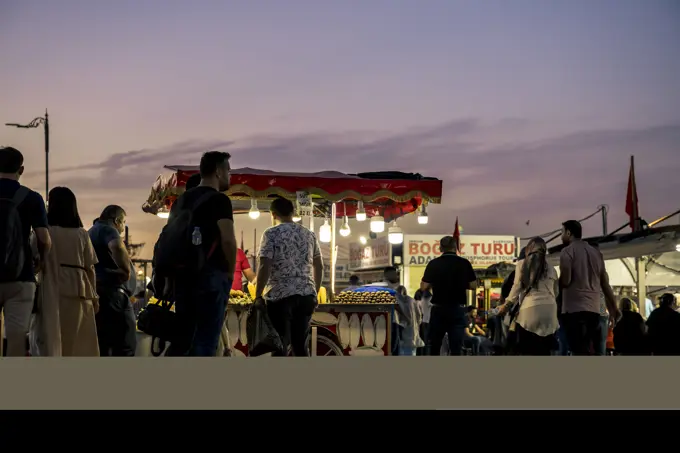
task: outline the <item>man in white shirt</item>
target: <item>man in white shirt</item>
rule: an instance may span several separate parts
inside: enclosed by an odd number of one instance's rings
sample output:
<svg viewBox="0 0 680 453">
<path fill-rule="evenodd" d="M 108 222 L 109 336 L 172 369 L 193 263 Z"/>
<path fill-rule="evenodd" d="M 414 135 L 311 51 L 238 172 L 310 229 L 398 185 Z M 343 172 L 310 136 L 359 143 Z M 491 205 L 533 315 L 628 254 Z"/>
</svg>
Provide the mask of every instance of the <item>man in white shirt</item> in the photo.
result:
<svg viewBox="0 0 680 453">
<path fill-rule="evenodd" d="M 292 221 L 295 209 L 291 201 L 278 197 L 271 204 L 270 211 L 276 225 L 263 232 L 258 258 L 259 264 L 257 275 L 256 301 L 265 299 L 267 307 L 267 312 L 272 324 L 281 337 L 285 352 L 291 345 L 294 356 L 308 356 L 307 340 L 311 319 L 317 304 L 317 295 L 322 283 L 323 273 L 323 263 L 317 239 L 314 232 Z"/>
</svg>

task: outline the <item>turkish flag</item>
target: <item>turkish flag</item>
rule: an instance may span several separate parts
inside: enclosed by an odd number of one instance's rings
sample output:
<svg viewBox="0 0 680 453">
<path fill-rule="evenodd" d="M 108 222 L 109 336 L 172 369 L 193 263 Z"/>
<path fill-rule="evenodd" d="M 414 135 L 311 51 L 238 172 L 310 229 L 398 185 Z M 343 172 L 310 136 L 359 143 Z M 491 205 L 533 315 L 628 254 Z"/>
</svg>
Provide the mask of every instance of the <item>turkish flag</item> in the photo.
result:
<svg viewBox="0 0 680 453">
<path fill-rule="evenodd" d="M 634 231 L 636 228 L 636 221 L 639 217 L 638 206 L 638 199 L 635 179 L 634 160 L 633 156 L 631 156 L 631 162 L 630 166 L 625 211 L 628 215 L 630 219 L 630 226 Z"/>
<path fill-rule="evenodd" d="M 456 241 L 456 249 L 457 253 L 460 253 L 460 233 L 459 226 L 458 217 L 456 217 L 455 228 L 453 234 L 453 236 Z"/>
</svg>

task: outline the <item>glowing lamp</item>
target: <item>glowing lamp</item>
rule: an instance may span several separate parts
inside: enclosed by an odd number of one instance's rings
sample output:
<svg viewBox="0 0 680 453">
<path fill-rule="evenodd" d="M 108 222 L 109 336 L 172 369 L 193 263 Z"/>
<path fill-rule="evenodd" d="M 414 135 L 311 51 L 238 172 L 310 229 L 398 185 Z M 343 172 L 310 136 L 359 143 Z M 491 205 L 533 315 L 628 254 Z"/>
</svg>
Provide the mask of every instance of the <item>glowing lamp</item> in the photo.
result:
<svg viewBox="0 0 680 453">
<path fill-rule="evenodd" d="M 331 228 L 329 224 L 327 218 L 324 222 L 324 224 L 320 227 L 319 232 L 319 241 L 322 243 L 330 243 L 331 241 Z"/>
<path fill-rule="evenodd" d="M 375 216 L 371 218 L 370 223 L 370 231 L 374 233 L 380 233 L 384 232 L 385 228 L 385 224 L 384 219 L 382 216 Z"/>
<path fill-rule="evenodd" d="M 403 244 L 404 237 L 402 229 L 397 225 L 395 220 L 388 231 L 388 239 L 389 243 L 394 244 Z"/>
<path fill-rule="evenodd" d="M 257 205 L 257 201 L 253 198 L 251 201 L 251 208 L 248 214 L 251 219 L 255 220 L 259 218 L 260 216 L 260 212 Z"/>
</svg>

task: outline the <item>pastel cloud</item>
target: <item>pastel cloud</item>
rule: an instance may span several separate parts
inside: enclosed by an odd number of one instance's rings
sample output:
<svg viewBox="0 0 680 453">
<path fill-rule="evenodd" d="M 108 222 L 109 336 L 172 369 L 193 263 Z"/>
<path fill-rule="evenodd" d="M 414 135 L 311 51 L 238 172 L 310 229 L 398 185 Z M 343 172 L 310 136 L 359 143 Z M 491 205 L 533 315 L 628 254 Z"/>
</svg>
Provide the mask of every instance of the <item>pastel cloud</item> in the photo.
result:
<svg viewBox="0 0 680 453">
<path fill-rule="evenodd" d="M 463 119 L 427 127 L 416 127 L 397 132 L 371 131 L 320 132 L 294 135 L 257 135 L 238 140 L 187 141 L 159 148 L 117 153 L 99 162 L 54 170 L 53 182 L 73 187 L 79 197 L 83 210 L 93 215 L 106 204 L 112 202 L 123 204 L 130 213 L 130 224 L 138 238 L 148 242 L 153 241 L 162 223 L 140 210 L 154 180 L 166 164 L 196 164 L 203 150 L 224 149 L 232 154 L 234 167 L 270 168 L 285 171 L 303 171 L 337 170 L 349 173 L 374 170 L 400 170 L 438 177 L 444 180 L 444 204 L 432 210 L 432 221 L 426 230 L 439 233 L 449 231 L 457 215 L 469 233 L 526 235 L 552 230 L 564 219 L 582 217 L 595 210 L 599 204 L 610 204 L 612 228 L 625 221 L 623 212 L 629 155 L 636 154 L 636 166 L 642 214 L 652 219 L 678 208 L 675 194 L 680 193 L 680 181 L 677 177 L 680 167 L 680 123 L 631 129 L 586 130 L 539 140 L 523 140 L 517 136 L 532 123 L 521 119 L 510 119 L 488 125 L 476 119 Z M 412 219 L 405 219 L 404 226 L 407 230 L 416 228 Z M 27 173 L 27 181 L 38 180 L 40 173 Z M 588 232 L 596 234 L 599 226 L 591 221 Z M 524 226 L 529 218 L 532 226 Z"/>
</svg>

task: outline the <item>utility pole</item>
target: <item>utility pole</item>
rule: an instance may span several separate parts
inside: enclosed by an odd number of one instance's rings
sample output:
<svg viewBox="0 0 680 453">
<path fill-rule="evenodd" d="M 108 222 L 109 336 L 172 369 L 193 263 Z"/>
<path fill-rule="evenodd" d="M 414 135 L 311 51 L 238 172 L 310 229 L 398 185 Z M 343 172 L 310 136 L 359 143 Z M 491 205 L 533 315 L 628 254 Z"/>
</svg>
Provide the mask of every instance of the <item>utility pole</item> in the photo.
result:
<svg viewBox="0 0 680 453">
<path fill-rule="evenodd" d="M 47 203 L 49 191 L 49 116 L 46 108 L 45 117 L 37 117 L 27 124 L 11 123 L 6 123 L 5 125 L 10 127 L 25 128 L 36 128 L 43 124 L 44 131 L 45 173 L 45 200 Z"/>
<path fill-rule="evenodd" d="M 608 233 L 608 225 L 607 221 L 608 213 L 608 206 L 606 205 L 600 205 L 599 208 L 601 210 L 602 218 L 602 228 L 603 234 L 601 235 L 606 236 Z"/>
</svg>

